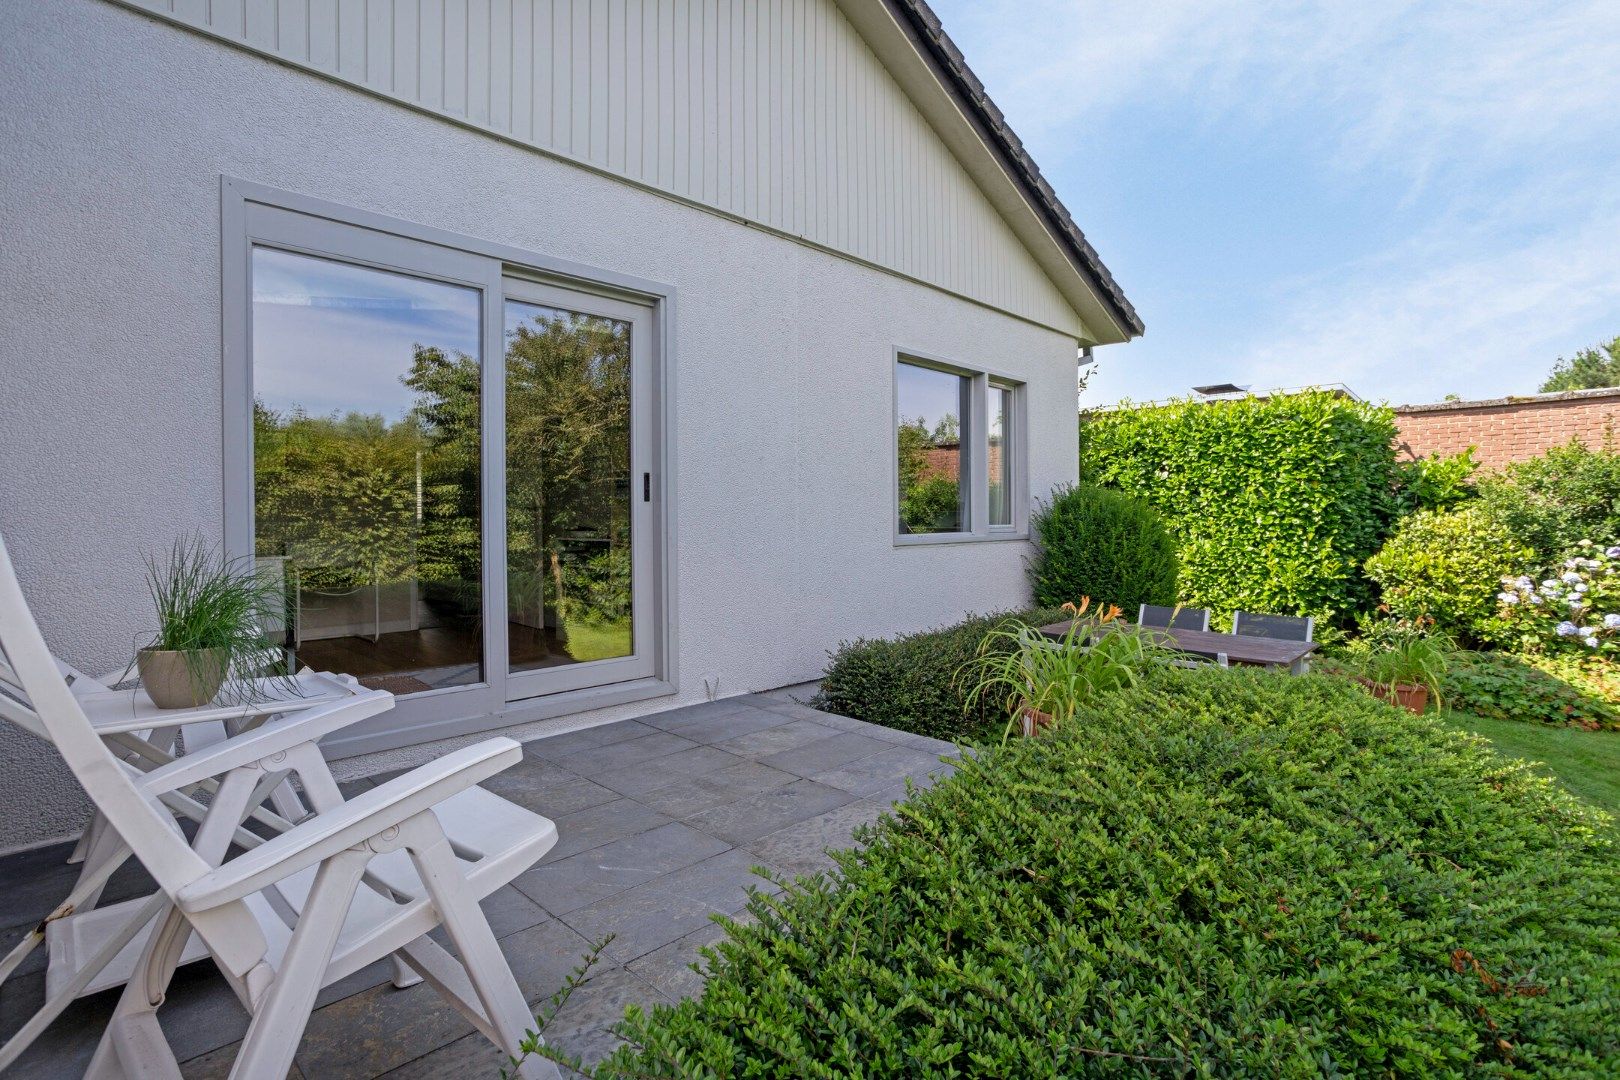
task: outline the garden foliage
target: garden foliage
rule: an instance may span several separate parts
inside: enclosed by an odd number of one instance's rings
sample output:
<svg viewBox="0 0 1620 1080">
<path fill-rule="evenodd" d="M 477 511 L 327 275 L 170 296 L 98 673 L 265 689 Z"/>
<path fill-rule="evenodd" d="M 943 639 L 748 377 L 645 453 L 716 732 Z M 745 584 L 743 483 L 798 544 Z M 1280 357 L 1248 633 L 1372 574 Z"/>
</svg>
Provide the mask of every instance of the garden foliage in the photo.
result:
<svg viewBox="0 0 1620 1080">
<path fill-rule="evenodd" d="M 1036 627 L 1068 618 L 1058 607 L 1025 612 L 973 617 L 955 625 L 889 639 L 862 639 L 844 643 L 832 654 L 822 680 L 816 706 L 834 713 L 931 737 L 954 740 L 1000 736 L 1008 718 L 998 702 L 986 699 L 969 704 L 972 680 L 956 678 L 958 672 L 981 657 L 1012 646 L 998 638 L 982 651 L 987 637 L 999 628 L 1012 626 L 1016 620 Z"/>
<path fill-rule="evenodd" d="M 1133 494 L 1158 510 L 1178 544 L 1181 600 L 1225 614 L 1237 609 L 1317 615 L 1319 619 L 1344 616 L 1366 605 L 1370 596 L 1360 567 L 1378 548 L 1394 511 L 1395 427 L 1391 410 L 1321 392 L 1215 402 L 1184 401 L 1157 407 L 1116 409 L 1087 415 L 1081 424 L 1081 474 L 1084 481 Z"/>
<path fill-rule="evenodd" d="M 1443 512 L 1423 511 L 1408 517 L 1378 553 L 1366 562 L 1367 575 L 1382 587 L 1383 602 L 1395 617 L 1411 621 L 1430 621 L 1442 632 L 1474 644 L 1500 641 L 1506 631 L 1496 616 L 1502 577 L 1517 574 L 1535 555 L 1481 505 L 1471 503 L 1457 510 Z"/>
<path fill-rule="evenodd" d="M 1608 543 L 1620 538 L 1620 456 L 1609 438 L 1602 448 L 1592 449 L 1577 440 L 1549 450 L 1546 454 L 1510 465 L 1480 485 L 1481 500 L 1495 518 L 1536 551 L 1538 559 L 1545 567 L 1565 557 L 1568 550 L 1586 538 Z"/>
<path fill-rule="evenodd" d="M 598 1077 L 1265 1076 L 1600 1076 L 1620 1073 L 1620 870 L 1603 817 L 1480 740 L 1394 710 L 1340 680 L 1231 671 L 1166 669 L 1101 700 L 1049 735 L 983 754 L 879 823 L 863 852 L 837 855 L 839 873 L 800 880 L 778 897 L 754 896 L 750 924 L 729 923 L 701 998 L 630 1014 L 620 1029 L 631 1042 L 595 1072 Z"/>
<path fill-rule="evenodd" d="M 1530 723 L 1620 730 L 1620 709 L 1611 703 L 1620 698 L 1606 682 L 1606 671 L 1544 657 L 1521 656 L 1506 652 L 1458 652 L 1451 657 L 1442 686 L 1446 705 L 1453 709 L 1486 717 Z"/>
<path fill-rule="evenodd" d="M 1090 598 L 1101 603 L 1117 605 L 1132 619 L 1141 603 L 1171 605 L 1177 600 L 1177 561 L 1175 546 L 1158 512 L 1140 500 L 1106 488 L 1085 485 L 1058 487 L 1048 501 L 1039 505 L 1031 520 L 1038 550 L 1028 569 L 1037 605 L 1058 606 Z"/>
</svg>

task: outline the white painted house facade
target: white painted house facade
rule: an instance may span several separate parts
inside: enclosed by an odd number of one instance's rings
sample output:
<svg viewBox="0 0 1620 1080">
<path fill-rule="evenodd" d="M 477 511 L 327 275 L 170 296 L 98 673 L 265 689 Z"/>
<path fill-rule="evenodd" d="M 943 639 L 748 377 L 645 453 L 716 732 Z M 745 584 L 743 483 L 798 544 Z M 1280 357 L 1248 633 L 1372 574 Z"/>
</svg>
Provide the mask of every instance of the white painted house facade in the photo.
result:
<svg viewBox="0 0 1620 1080">
<path fill-rule="evenodd" d="M 1076 472 L 1076 352 L 1140 334 L 1141 322 L 919 0 L 43 0 L 0 5 L 0 525 L 52 647 L 88 671 L 120 666 L 151 627 L 142 556 L 197 531 L 281 581 L 288 603 L 287 643 L 312 665 L 352 671 L 399 694 L 399 707 L 331 746 L 356 772 L 420 761 L 478 732 L 502 729 L 520 738 L 813 678 L 840 639 L 905 631 L 1024 603 L 1029 505 Z M 79 825 L 49 754 L 20 733 L 0 729 L 0 848 L 53 840 Z"/>
</svg>

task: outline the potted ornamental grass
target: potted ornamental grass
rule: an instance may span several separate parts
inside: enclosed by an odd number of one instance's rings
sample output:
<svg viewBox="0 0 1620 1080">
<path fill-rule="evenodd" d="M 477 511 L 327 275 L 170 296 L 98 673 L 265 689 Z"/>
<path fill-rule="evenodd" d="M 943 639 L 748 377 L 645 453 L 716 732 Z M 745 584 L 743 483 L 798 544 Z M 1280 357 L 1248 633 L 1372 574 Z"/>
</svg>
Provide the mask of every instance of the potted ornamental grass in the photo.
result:
<svg viewBox="0 0 1620 1080">
<path fill-rule="evenodd" d="M 147 555 L 147 584 L 156 612 L 158 629 L 148 644 L 137 651 L 136 663 L 142 686 L 158 708 L 196 708 L 223 696 L 246 696 L 252 675 L 263 666 L 270 644 L 264 628 L 284 624 L 285 604 L 282 583 L 258 572 L 250 559 L 230 560 L 198 535 L 176 541 L 165 556 Z"/>
<path fill-rule="evenodd" d="M 1437 707 L 1441 706 L 1441 687 L 1447 671 L 1452 644 L 1442 635 L 1420 629 L 1389 624 L 1388 628 L 1345 657 L 1354 677 L 1375 696 L 1419 715 L 1425 711 L 1431 698 Z"/>
<path fill-rule="evenodd" d="M 1062 606 L 1073 620 L 1061 640 L 1048 638 L 1039 629 L 1014 619 L 987 634 L 975 658 L 958 671 L 957 678 L 968 686 L 964 707 L 970 711 L 983 701 L 996 701 L 1010 717 L 1006 733 L 1032 736 L 1072 718 L 1078 708 L 1095 700 L 1099 695 L 1134 685 L 1143 666 L 1163 651 L 1144 634 L 1121 619 L 1119 607 L 1099 605 L 1094 612 L 1089 598 Z"/>
</svg>

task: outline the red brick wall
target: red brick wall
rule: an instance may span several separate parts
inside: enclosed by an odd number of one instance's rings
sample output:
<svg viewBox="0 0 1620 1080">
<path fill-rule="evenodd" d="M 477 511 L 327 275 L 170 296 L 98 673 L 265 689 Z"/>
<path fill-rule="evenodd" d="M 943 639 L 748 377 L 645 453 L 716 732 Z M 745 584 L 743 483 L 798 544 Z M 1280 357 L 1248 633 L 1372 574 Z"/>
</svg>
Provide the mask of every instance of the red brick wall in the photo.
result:
<svg viewBox="0 0 1620 1080">
<path fill-rule="evenodd" d="M 1486 470 L 1541 454 L 1576 437 L 1592 447 L 1601 446 L 1610 427 L 1620 431 L 1620 388 L 1468 402 L 1448 402 L 1431 405 L 1396 407 L 1399 447 L 1415 456 L 1456 454 L 1470 446 L 1476 447 L 1476 458 Z"/>
</svg>

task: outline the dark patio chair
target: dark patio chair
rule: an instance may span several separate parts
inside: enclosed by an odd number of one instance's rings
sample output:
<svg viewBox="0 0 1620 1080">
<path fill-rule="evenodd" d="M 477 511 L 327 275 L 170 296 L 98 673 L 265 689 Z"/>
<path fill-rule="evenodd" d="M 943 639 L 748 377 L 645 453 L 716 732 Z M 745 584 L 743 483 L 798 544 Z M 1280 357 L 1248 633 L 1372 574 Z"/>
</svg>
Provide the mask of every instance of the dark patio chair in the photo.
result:
<svg viewBox="0 0 1620 1080">
<path fill-rule="evenodd" d="M 1235 613 L 1232 631 L 1233 635 L 1269 638 L 1279 640 L 1311 642 L 1314 623 L 1313 617 L 1300 617 L 1283 615 L 1257 614 L 1239 611 Z"/>
<path fill-rule="evenodd" d="M 1205 631 L 1209 630 L 1210 610 L 1201 608 L 1172 607 L 1148 604 L 1141 604 L 1139 608 L 1138 625 L 1145 627 Z"/>
</svg>

